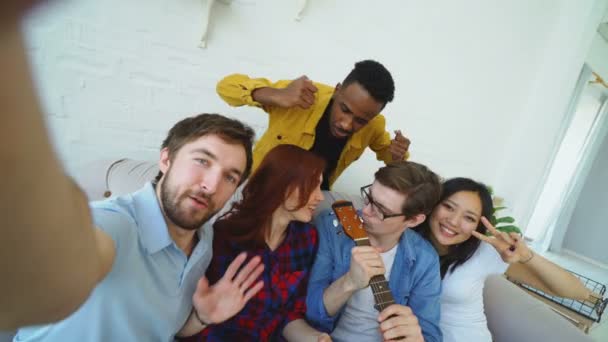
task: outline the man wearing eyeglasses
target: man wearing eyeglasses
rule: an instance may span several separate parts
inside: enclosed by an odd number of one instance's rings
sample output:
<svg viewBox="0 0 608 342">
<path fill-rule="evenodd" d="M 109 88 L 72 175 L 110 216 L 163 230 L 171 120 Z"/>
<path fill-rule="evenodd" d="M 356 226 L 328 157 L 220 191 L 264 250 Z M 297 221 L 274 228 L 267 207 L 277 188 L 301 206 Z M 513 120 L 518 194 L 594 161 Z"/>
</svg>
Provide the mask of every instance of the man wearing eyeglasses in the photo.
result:
<svg viewBox="0 0 608 342">
<path fill-rule="evenodd" d="M 319 234 L 319 248 L 309 282 L 307 300 L 307 318 L 315 327 L 330 333 L 334 341 L 376 341 L 402 339 L 406 341 L 442 341 L 439 325 L 439 302 L 441 287 L 438 256 L 430 244 L 410 228 L 422 223 L 440 198 L 441 184 L 438 176 L 426 167 L 413 162 L 401 161 L 380 168 L 375 174 L 375 182 L 360 189 L 365 204 L 360 213 L 371 246 L 356 246 L 353 240 L 345 234 L 334 213 L 327 211 L 320 214 L 315 221 Z M 385 275 L 396 303 L 379 312 L 374 307 L 375 302 L 369 280 L 376 275 Z"/>
</svg>

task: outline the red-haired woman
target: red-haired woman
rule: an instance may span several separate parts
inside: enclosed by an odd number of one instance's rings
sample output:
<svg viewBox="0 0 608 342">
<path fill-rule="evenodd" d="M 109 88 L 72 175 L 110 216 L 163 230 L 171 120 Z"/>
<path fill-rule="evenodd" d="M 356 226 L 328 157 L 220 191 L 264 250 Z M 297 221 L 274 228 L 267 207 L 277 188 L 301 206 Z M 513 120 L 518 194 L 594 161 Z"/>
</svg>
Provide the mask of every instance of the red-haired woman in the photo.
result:
<svg viewBox="0 0 608 342">
<path fill-rule="evenodd" d="M 329 336 L 310 327 L 304 319 L 306 310 L 305 302 L 308 279 L 318 245 L 316 229 L 310 223 L 317 204 L 324 199 L 320 188 L 325 161 L 313 153 L 293 145 L 279 145 L 267 154 L 244 188 L 242 200 L 236 204 L 214 224 L 213 258 L 207 272 L 208 280 L 213 283 L 221 278 L 232 260 L 242 252 L 247 252 L 248 257 L 260 256 L 264 265 L 262 277 L 264 286 L 246 305 L 240 313 L 227 321 L 209 326 L 195 339 L 203 341 L 305 341 L 330 341 Z"/>
</svg>

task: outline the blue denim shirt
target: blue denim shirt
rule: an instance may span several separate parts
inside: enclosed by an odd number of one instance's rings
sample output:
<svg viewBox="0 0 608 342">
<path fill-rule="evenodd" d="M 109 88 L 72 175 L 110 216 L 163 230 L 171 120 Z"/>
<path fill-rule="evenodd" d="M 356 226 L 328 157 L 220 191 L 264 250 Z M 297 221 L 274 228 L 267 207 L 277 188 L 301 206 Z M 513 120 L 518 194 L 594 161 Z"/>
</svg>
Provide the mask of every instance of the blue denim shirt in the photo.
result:
<svg viewBox="0 0 608 342">
<path fill-rule="evenodd" d="M 412 230 L 406 229 L 400 239 L 390 276 L 389 285 L 397 304 L 405 305 L 411 308 L 418 320 L 426 342 L 437 341 L 442 341 L 442 335 L 439 327 L 441 283 L 439 268 L 439 262 L 437 254 L 429 242 Z M 319 235 L 319 247 L 309 281 L 307 299 L 307 319 L 316 327 L 326 332 L 331 332 L 335 327 L 344 307 L 334 316 L 329 316 L 323 303 L 323 293 L 332 283 L 346 273 L 350 267 L 351 249 L 355 246 L 354 241 L 344 234 L 340 224 L 334 225 L 337 219 L 334 213 L 328 210 L 318 215 L 315 222 Z"/>
</svg>

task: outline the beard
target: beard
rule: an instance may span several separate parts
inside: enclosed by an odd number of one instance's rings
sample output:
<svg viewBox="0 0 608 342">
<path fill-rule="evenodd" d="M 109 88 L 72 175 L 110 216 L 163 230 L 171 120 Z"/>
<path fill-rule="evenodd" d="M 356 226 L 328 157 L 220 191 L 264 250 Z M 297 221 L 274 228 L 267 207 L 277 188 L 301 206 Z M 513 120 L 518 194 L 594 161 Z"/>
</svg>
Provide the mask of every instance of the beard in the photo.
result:
<svg viewBox="0 0 608 342">
<path fill-rule="evenodd" d="M 217 213 L 216 207 L 210 196 L 202 192 L 187 191 L 186 193 L 178 194 L 177 188 L 170 183 L 170 170 L 168 170 L 160 186 L 160 199 L 162 207 L 167 218 L 173 223 L 179 227 L 186 230 L 197 230 L 213 216 Z M 208 208 L 197 210 L 193 208 L 188 208 L 183 202 L 188 201 L 190 196 L 198 198 L 203 198 L 207 201 Z"/>
</svg>

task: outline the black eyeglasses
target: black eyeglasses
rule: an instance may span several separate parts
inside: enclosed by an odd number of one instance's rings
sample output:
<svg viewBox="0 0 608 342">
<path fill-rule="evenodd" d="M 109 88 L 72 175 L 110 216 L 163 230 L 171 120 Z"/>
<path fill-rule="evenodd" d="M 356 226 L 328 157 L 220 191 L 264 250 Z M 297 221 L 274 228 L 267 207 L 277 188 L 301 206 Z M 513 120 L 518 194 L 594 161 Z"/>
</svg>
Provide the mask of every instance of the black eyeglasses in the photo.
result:
<svg viewBox="0 0 608 342">
<path fill-rule="evenodd" d="M 360 188 L 361 194 L 362 199 L 363 197 L 364 204 L 366 207 L 369 203 L 371 205 L 372 211 L 376 217 L 383 221 L 389 218 L 401 216 L 407 216 L 402 213 L 396 214 L 392 214 L 386 213 L 382 207 L 376 202 L 370 193 L 369 189 L 372 185 L 371 183 L 370 185 L 364 186 Z"/>
</svg>

